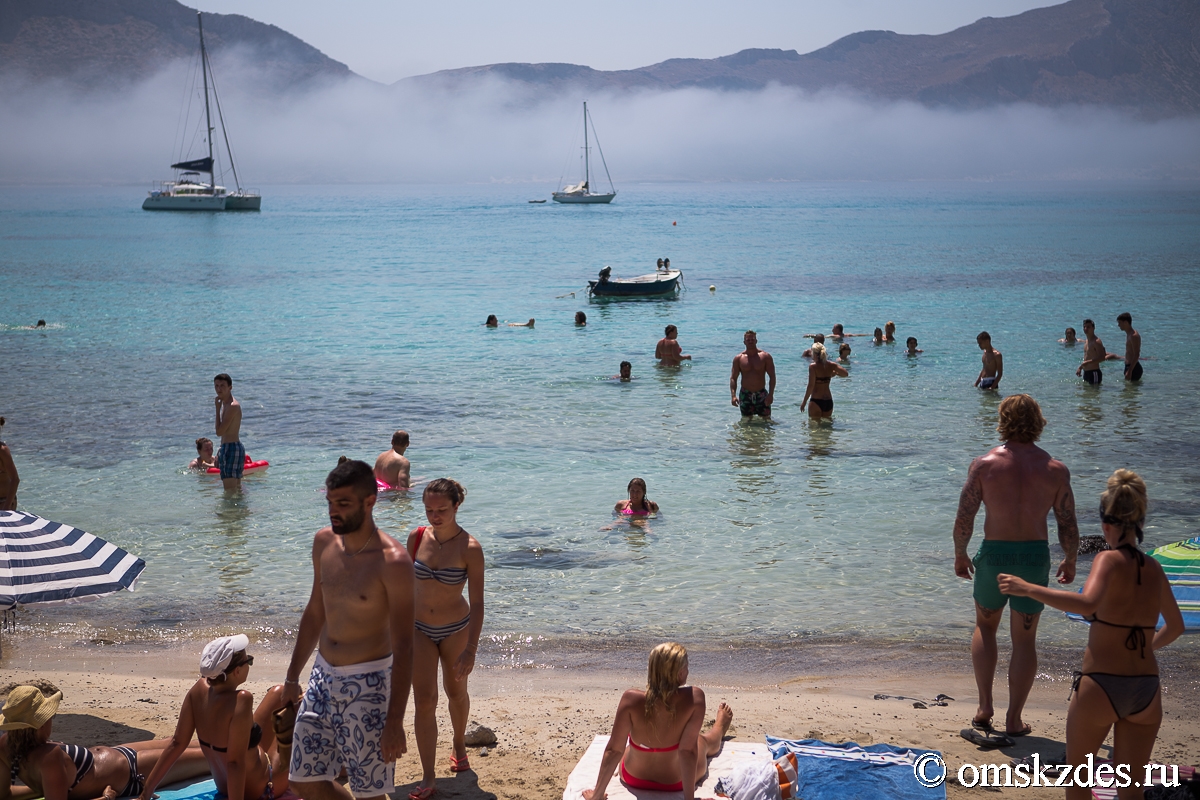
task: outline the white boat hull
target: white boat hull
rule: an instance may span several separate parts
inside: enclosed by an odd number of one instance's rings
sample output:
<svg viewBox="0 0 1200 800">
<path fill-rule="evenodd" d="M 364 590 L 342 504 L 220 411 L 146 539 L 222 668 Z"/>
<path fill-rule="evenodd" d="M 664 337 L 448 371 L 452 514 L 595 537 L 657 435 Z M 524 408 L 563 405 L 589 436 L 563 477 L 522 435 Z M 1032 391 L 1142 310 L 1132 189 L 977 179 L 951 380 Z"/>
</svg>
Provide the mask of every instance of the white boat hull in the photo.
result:
<svg viewBox="0 0 1200 800">
<path fill-rule="evenodd" d="M 218 195 L 186 195 L 152 194 L 144 200 L 142 207 L 145 210 L 203 211 L 225 211 L 227 198 L 224 194 Z"/>
<path fill-rule="evenodd" d="M 235 193 L 226 196 L 224 210 L 261 210 L 261 195 L 255 194 L 244 194 Z"/>
<path fill-rule="evenodd" d="M 555 202 L 569 204 L 609 204 L 615 197 L 616 192 L 601 194 L 569 194 L 556 192 L 552 194 L 552 198 Z"/>
</svg>

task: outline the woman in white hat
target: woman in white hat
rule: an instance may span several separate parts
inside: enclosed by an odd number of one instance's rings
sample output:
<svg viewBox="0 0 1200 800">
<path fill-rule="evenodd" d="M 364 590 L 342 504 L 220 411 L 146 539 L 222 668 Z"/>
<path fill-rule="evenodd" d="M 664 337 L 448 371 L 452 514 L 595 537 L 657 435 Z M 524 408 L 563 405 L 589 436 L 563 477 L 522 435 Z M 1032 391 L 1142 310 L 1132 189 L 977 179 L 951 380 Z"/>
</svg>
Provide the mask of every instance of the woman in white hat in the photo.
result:
<svg viewBox="0 0 1200 800">
<path fill-rule="evenodd" d="M 200 661 L 200 677 L 184 697 L 176 730 L 163 757 L 150 773 L 140 793 L 142 800 L 150 800 L 160 782 L 170 782 L 168 769 L 187 750 L 194 734 L 199 742 L 220 794 L 231 800 L 273 800 L 284 796 L 287 789 L 295 708 L 282 703 L 283 685 L 273 685 L 255 710 L 251 692 L 239 688 L 248 678 L 254 658 L 247 654 L 248 636 L 239 635 L 216 638 L 204 648 Z"/>
<path fill-rule="evenodd" d="M 5 732 L 0 738 L 0 800 L 12 797 L 12 781 L 17 778 L 45 800 L 89 800 L 102 797 L 106 800 L 138 795 L 142 791 L 144 772 L 153 770 L 160 762 L 169 740 L 144 741 L 109 747 L 98 746 L 91 749 L 50 740 L 54 719 L 62 698 L 61 690 L 47 696 L 35 686 L 23 685 L 11 689 L 0 715 L 0 730 Z M 188 747 L 170 771 L 163 770 L 170 781 L 184 780 L 206 774 L 209 770 L 199 747 Z"/>
</svg>

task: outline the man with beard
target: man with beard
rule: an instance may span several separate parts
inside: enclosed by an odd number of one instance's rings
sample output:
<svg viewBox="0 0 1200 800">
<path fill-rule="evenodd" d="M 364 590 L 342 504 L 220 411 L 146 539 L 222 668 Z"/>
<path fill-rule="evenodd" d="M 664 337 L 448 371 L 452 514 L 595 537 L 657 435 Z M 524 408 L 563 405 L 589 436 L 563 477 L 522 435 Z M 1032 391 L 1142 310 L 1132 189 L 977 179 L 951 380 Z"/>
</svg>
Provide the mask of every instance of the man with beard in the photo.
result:
<svg viewBox="0 0 1200 800">
<path fill-rule="evenodd" d="M 290 781 L 305 800 L 343 800 L 381 798 L 394 790 L 394 761 L 407 751 L 403 720 L 411 685 L 414 624 L 414 579 L 412 562 L 404 546 L 377 528 L 372 517 L 377 491 L 373 469 L 362 461 L 346 461 L 334 469 L 325 480 L 330 525 L 316 533 L 312 553 L 314 577 L 310 598 L 303 614 L 284 688 L 283 702 L 292 704 L 301 698 L 300 672 L 316 646 L 319 650 L 296 718 Z M 335 782 L 344 768 L 349 780 L 348 789 Z"/>
</svg>

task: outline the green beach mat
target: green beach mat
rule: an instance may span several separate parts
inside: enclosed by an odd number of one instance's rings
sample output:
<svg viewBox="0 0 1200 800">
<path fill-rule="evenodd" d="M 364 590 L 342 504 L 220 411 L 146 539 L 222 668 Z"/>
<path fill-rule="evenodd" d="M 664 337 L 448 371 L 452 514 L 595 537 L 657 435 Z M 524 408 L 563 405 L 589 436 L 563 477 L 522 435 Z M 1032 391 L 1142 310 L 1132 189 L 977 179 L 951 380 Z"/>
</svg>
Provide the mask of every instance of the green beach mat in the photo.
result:
<svg viewBox="0 0 1200 800">
<path fill-rule="evenodd" d="M 1200 632 L 1200 536 L 1159 547 L 1148 554 L 1160 562 L 1169 581 L 1183 617 L 1186 632 L 1191 633 Z M 1066 617 L 1078 621 L 1085 621 L 1081 615 L 1068 613 Z"/>
</svg>

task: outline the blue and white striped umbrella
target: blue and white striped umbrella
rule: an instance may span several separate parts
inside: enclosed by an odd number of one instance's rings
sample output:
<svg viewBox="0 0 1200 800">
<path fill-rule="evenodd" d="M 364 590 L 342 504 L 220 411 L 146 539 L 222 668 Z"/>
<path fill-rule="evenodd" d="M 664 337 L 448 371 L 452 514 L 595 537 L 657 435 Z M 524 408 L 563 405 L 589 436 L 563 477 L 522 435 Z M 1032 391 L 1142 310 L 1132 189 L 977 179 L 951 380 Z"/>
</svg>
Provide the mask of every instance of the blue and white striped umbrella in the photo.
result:
<svg viewBox="0 0 1200 800">
<path fill-rule="evenodd" d="M 0 611 L 23 605 L 76 602 L 132 588 L 146 564 L 143 560 L 104 540 L 76 528 L 17 511 L 0 511 Z"/>
</svg>

